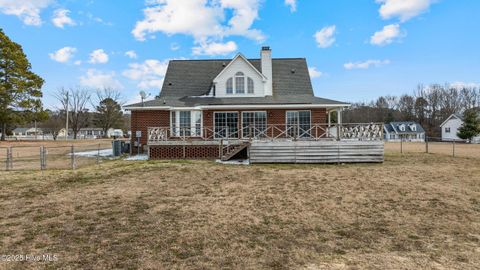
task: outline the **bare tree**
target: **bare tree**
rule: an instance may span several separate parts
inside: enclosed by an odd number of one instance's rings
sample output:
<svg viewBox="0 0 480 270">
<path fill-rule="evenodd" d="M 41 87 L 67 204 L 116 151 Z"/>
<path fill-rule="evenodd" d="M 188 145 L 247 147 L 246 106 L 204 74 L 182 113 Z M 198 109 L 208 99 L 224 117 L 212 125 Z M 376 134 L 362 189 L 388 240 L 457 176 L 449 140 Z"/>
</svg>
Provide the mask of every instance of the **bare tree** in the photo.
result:
<svg viewBox="0 0 480 270">
<path fill-rule="evenodd" d="M 65 112 L 59 111 L 48 111 L 49 118 L 45 121 L 41 123 L 40 122 L 40 127 L 43 129 L 44 133 L 48 133 L 52 135 L 53 139 L 56 140 L 60 132 L 65 126 Z"/>
<path fill-rule="evenodd" d="M 89 104 L 91 95 L 88 90 L 79 88 L 71 88 L 68 90 L 64 88 L 60 88 L 57 93 L 56 97 L 60 102 L 64 111 L 68 111 L 69 115 L 68 117 L 69 121 L 69 125 L 73 133 L 74 139 L 77 139 L 77 136 L 81 128 L 83 128 L 87 126 L 89 122 L 89 111 L 86 104 Z"/>
</svg>

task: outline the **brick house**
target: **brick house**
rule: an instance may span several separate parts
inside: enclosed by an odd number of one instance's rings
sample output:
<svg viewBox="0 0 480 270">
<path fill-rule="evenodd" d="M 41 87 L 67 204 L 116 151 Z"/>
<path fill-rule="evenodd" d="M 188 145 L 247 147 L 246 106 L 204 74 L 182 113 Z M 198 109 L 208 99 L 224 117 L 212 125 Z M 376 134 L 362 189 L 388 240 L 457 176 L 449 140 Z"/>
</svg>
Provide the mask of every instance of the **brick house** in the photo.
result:
<svg viewBox="0 0 480 270">
<path fill-rule="evenodd" d="M 248 59 L 239 53 L 232 59 L 202 60 L 173 60 L 169 63 L 160 95 L 154 100 L 125 106 L 125 109 L 131 111 L 131 122 L 133 151 L 148 151 L 151 159 L 192 158 L 218 158 L 227 152 L 236 152 L 247 147 L 233 147 L 229 150 L 222 150 L 225 144 L 244 145 L 241 141 L 266 138 L 302 139 L 328 137 L 333 137 L 336 130 L 330 130 L 330 116 L 333 111 L 338 111 L 338 122 L 341 122 L 341 110 L 350 105 L 344 102 L 335 101 L 314 96 L 306 59 L 302 58 L 272 58 L 272 52 L 269 47 L 263 47 L 260 54 L 260 59 Z"/>
</svg>

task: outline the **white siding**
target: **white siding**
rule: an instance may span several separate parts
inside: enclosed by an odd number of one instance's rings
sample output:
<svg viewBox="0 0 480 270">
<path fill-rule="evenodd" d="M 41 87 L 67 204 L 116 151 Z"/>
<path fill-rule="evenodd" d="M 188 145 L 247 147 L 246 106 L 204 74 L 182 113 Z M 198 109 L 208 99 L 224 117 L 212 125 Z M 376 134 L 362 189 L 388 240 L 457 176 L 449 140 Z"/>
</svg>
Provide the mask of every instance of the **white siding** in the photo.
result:
<svg viewBox="0 0 480 270">
<path fill-rule="evenodd" d="M 214 82 L 216 86 L 216 97 L 264 97 L 265 95 L 263 78 L 254 68 L 241 57 L 237 57 L 220 76 L 216 78 Z M 234 78 L 237 72 L 243 72 L 245 76 L 245 94 L 235 94 L 235 83 L 234 86 L 234 94 L 226 94 L 226 81 L 230 78 Z M 254 86 L 254 94 L 248 94 L 247 87 L 247 77 L 253 78 Z M 233 81 L 235 82 L 235 78 Z"/>
<path fill-rule="evenodd" d="M 460 140 L 460 139 L 457 135 L 458 130 L 461 126 L 463 123 L 463 121 L 455 117 L 453 117 L 445 123 L 444 126 L 440 127 L 442 128 L 442 140 L 448 141 L 451 140 Z M 448 134 L 445 130 L 449 128 L 450 128 L 450 132 Z"/>
</svg>

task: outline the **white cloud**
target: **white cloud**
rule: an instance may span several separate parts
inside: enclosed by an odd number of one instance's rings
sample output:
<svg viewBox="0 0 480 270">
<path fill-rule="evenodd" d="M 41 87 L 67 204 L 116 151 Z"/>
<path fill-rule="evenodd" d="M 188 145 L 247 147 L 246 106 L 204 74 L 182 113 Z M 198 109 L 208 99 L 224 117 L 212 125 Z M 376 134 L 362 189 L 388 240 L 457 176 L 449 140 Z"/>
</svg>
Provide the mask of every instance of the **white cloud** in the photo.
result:
<svg viewBox="0 0 480 270">
<path fill-rule="evenodd" d="M 70 12 L 69 10 L 65 9 L 58 9 L 54 11 L 54 16 L 53 14 L 52 22 L 55 26 L 60 28 L 64 28 L 65 25 L 68 25 L 73 26 L 77 24 L 68 16 Z"/>
<path fill-rule="evenodd" d="M 368 61 L 360 62 L 352 62 L 344 64 L 344 68 L 348 70 L 355 69 L 367 69 L 371 67 L 372 66 L 379 67 L 385 65 L 390 64 L 390 60 L 366 60 Z"/>
<path fill-rule="evenodd" d="M 53 0 L 0 0 L 0 12 L 8 15 L 12 15 L 16 16 L 23 21 L 23 23 L 27 25 L 40 26 L 42 22 L 40 15 L 41 11 L 48 6 L 54 2 Z"/>
<path fill-rule="evenodd" d="M 125 55 L 130 58 L 132 59 L 136 59 L 138 57 L 135 51 L 131 50 L 126 52 L 125 51 Z"/>
<path fill-rule="evenodd" d="M 73 57 L 77 50 L 76 48 L 72 47 L 65 47 L 58 50 L 53 53 L 50 53 L 49 56 L 52 60 L 62 63 L 65 63 L 69 61 Z"/>
<path fill-rule="evenodd" d="M 223 43 L 219 43 L 213 42 L 209 43 L 205 42 L 201 42 L 200 46 L 195 47 L 192 49 L 193 55 L 208 55 L 212 56 L 217 55 L 226 55 L 231 53 L 235 51 L 237 51 L 238 48 L 236 43 L 232 41 L 228 41 L 230 42 Z"/>
<path fill-rule="evenodd" d="M 458 82 L 451 83 L 450 86 L 451 87 L 458 89 L 471 88 L 480 88 L 480 83 L 472 83 L 462 82 L 458 81 Z"/>
<path fill-rule="evenodd" d="M 109 60 L 109 56 L 105 52 L 103 49 L 96 49 L 98 50 L 94 50 L 90 55 L 90 58 L 89 63 L 94 64 L 103 64 L 108 62 Z"/>
<path fill-rule="evenodd" d="M 133 63 L 129 64 L 129 69 L 125 70 L 122 74 L 126 77 L 130 79 L 138 82 L 138 87 L 145 90 L 154 88 L 157 89 L 161 89 L 163 84 L 164 77 L 168 66 L 168 60 L 162 61 L 151 59 L 145 61 L 142 63 Z"/>
<path fill-rule="evenodd" d="M 380 31 L 374 33 L 371 38 L 370 41 L 371 44 L 381 46 L 387 45 L 393 42 L 397 39 L 402 37 L 405 35 L 402 35 L 399 24 L 390 24 L 392 25 L 387 25 Z"/>
<path fill-rule="evenodd" d="M 404 22 L 423 13 L 428 10 L 431 4 L 437 0 L 377 0 L 375 1 L 381 5 L 379 12 L 383 19 L 389 19 L 397 17 L 403 22 Z"/>
<path fill-rule="evenodd" d="M 258 17 L 259 4 L 260 0 L 150 0 L 146 2 L 147 6 L 144 10 L 144 19 L 137 22 L 135 27 L 131 32 L 137 40 L 144 40 L 152 36 L 154 33 L 159 32 L 169 35 L 180 34 L 188 35 L 193 37 L 197 45 L 207 41 L 209 43 L 222 41 L 226 37 L 233 35 L 246 37 L 261 42 L 266 38 L 260 30 L 252 28 L 253 23 Z"/>
<path fill-rule="evenodd" d="M 81 65 L 82 63 L 82 61 L 80 60 L 78 60 L 74 62 L 74 65 Z"/>
<path fill-rule="evenodd" d="M 335 43 L 335 39 L 334 35 L 336 31 L 336 27 L 335 25 L 331 25 L 323 28 L 319 31 L 316 32 L 314 36 L 317 43 L 317 46 L 321 48 L 327 48 L 331 46 Z"/>
<path fill-rule="evenodd" d="M 290 7 L 290 11 L 293 12 L 297 11 L 296 10 L 296 0 L 285 0 L 285 5 L 286 5 Z"/>
<path fill-rule="evenodd" d="M 309 74 L 311 78 L 318 78 L 322 76 L 323 76 L 323 72 L 318 71 L 316 67 L 309 67 L 308 70 L 309 70 Z"/>
<path fill-rule="evenodd" d="M 124 89 L 124 86 L 115 78 L 117 73 L 113 72 L 105 72 L 94 69 L 88 69 L 85 75 L 80 77 L 80 84 L 83 86 L 98 89 L 107 88 L 118 89 L 116 90 Z"/>
</svg>

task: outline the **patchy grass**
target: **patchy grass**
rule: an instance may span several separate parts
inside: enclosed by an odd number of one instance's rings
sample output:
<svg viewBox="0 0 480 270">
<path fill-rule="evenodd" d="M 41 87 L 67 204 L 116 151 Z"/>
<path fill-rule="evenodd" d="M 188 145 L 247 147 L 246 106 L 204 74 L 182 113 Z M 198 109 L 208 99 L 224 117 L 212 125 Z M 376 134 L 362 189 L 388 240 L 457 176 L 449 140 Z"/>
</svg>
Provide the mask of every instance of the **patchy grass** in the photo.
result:
<svg viewBox="0 0 480 270">
<path fill-rule="evenodd" d="M 56 254 L 59 261 L 48 263 L 25 263 L 0 262 L 0 268 L 85 268 L 94 269 L 117 268 L 215 269 L 224 268 L 257 269 L 358 269 L 368 268 L 387 269 L 475 269 L 480 263 L 480 158 L 453 158 L 441 155 L 387 153 L 385 164 L 325 165 L 292 165 L 226 166 L 204 161 L 180 162 L 145 161 L 113 161 L 75 171 L 2 172 L 0 176 L 0 208 L 2 212 L 0 223 L 0 250 L 2 254 Z"/>
</svg>

